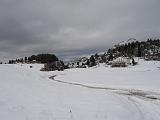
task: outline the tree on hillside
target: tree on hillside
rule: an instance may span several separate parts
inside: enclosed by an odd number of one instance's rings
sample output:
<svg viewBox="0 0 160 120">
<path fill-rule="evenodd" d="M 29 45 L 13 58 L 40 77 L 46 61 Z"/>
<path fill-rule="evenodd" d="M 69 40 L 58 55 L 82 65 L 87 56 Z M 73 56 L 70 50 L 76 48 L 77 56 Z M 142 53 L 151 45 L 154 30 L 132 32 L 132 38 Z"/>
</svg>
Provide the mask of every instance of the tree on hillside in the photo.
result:
<svg viewBox="0 0 160 120">
<path fill-rule="evenodd" d="M 28 60 L 28 58 L 27 57 L 24 58 L 25 62 L 25 64 Z"/>
<path fill-rule="evenodd" d="M 37 62 L 45 63 L 49 63 L 53 62 L 58 61 L 58 58 L 53 54 L 41 54 L 37 55 L 37 60 L 36 58 Z"/>
<path fill-rule="evenodd" d="M 95 55 L 95 59 L 98 59 L 99 57 L 100 56 L 96 53 Z"/>
<path fill-rule="evenodd" d="M 90 67 L 95 66 L 96 66 L 96 62 L 94 57 L 93 54 L 90 58 Z"/>
<path fill-rule="evenodd" d="M 137 57 L 141 57 L 142 54 L 141 49 L 139 44 L 138 49 Z"/>
<path fill-rule="evenodd" d="M 112 61 L 113 59 L 113 54 L 111 52 L 108 58 L 108 61 Z"/>
</svg>

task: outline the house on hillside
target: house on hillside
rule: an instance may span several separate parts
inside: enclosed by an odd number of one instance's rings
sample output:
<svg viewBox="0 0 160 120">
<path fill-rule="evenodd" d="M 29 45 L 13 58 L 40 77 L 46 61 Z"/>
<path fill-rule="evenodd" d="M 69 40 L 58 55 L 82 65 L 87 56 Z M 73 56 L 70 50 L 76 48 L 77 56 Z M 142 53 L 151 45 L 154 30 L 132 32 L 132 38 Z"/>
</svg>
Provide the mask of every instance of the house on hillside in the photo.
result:
<svg viewBox="0 0 160 120">
<path fill-rule="evenodd" d="M 155 60 L 160 61 L 160 48 L 156 47 L 153 48 L 155 49 L 146 50 L 144 58 L 146 60 Z"/>
<path fill-rule="evenodd" d="M 115 59 L 114 59 L 111 64 L 111 67 L 126 67 L 131 64 L 131 59 L 127 57 L 119 57 Z"/>
</svg>

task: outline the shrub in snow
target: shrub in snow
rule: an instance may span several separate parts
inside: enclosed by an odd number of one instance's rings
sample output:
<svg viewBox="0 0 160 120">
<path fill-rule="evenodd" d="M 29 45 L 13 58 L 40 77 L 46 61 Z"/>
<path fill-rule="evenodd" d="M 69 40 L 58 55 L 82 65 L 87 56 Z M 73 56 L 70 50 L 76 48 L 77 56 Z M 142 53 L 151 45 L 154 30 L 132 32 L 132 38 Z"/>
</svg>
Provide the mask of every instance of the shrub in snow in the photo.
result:
<svg viewBox="0 0 160 120">
<path fill-rule="evenodd" d="M 61 61 L 57 61 L 53 62 L 44 64 L 44 68 L 41 69 L 41 71 L 56 71 L 54 70 L 63 71 L 65 68 L 65 66 L 63 62 Z"/>
</svg>

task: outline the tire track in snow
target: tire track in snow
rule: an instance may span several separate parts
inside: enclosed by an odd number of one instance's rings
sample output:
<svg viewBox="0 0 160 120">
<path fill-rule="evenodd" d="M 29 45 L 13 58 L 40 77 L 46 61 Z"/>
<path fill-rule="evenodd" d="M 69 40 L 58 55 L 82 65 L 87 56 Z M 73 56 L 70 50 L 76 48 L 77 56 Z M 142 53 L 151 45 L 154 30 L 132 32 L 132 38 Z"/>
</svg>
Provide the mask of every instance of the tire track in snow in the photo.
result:
<svg viewBox="0 0 160 120">
<path fill-rule="evenodd" d="M 135 108 L 137 110 L 138 116 L 137 116 L 138 117 L 137 120 L 150 120 L 150 119 L 157 120 L 157 119 L 153 119 L 156 118 L 156 117 L 153 117 L 153 113 L 156 114 L 159 116 L 159 114 L 160 112 L 155 111 L 152 113 L 152 111 L 150 110 L 150 108 L 147 107 L 143 102 L 139 102 L 139 100 L 143 100 L 149 104 L 154 105 L 154 108 L 156 106 L 158 107 L 160 105 L 159 101 L 160 102 L 160 93 L 152 92 L 151 91 L 136 90 L 136 89 L 122 89 L 122 88 L 121 89 L 118 89 L 118 88 L 110 88 L 110 87 L 96 87 L 96 86 L 90 86 L 90 85 L 81 84 L 81 83 L 73 83 L 73 82 L 67 82 L 67 81 L 58 80 L 54 78 L 56 77 L 56 75 L 54 76 L 49 77 L 49 79 L 50 79 L 56 82 L 58 82 L 58 83 L 63 83 L 63 84 L 73 85 L 73 86 L 80 86 L 80 87 L 90 88 L 91 89 L 107 90 L 115 94 L 120 95 L 121 96 L 122 95 L 122 96 L 128 96 L 128 100 L 126 102 L 130 102 L 130 104 L 132 104 Z M 156 104 L 154 102 L 151 102 L 151 101 L 156 100 L 159 102 Z M 148 114 L 151 114 L 149 116 L 148 115 L 146 116 L 146 111 Z M 149 119 L 147 117 L 149 117 Z M 157 117 L 159 119 L 159 117 Z M 120 98 L 123 99 L 123 98 Z M 137 100 L 136 99 L 137 98 Z"/>
<path fill-rule="evenodd" d="M 128 100 L 132 102 L 131 103 L 135 105 L 136 108 L 137 106 L 137 111 L 138 109 L 139 113 L 141 113 L 141 117 L 145 120 L 159 120 L 160 118 L 160 113 L 159 109 L 156 109 L 160 107 L 159 105 L 160 105 L 160 104 L 155 104 L 153 102 L 145 101 L 141 100 L 143 99 L 139 99 L 134 96 L 132 97 L 128 97 Z"/>
<path fill-rule="evenodd" d="M 144 114 L 141 109 L 139 105 L 137 104 L 137 100 L 136 102 L 133 98 L 129 97 L 128 96 L 128 100 L 134 105 L 137 110 L 139 114 L 140 120 L 146 120 L 143 118 L 145 118 Z"/>
<path fill-rule="evenodd" d="M 53 81 L 61 83 L 66 84 L 77 86 L 83 87 L 87 88 L 96 89 L 108 90 L 115 93 L 129 96 L 134 96 L 140 98 L 144 100 L 160 100 L 160 93 L 153 92 L 149 91 L 138 90 L 134 89 L 127 89 L 117 88 L 103 87 L 93 86 L 87 85 L 80 83 L 67 82 L 65 81 L 55 79 L 56 75 L 52 76 L 50 76 L 49 79 L 53 80 Z"/>
</svg>

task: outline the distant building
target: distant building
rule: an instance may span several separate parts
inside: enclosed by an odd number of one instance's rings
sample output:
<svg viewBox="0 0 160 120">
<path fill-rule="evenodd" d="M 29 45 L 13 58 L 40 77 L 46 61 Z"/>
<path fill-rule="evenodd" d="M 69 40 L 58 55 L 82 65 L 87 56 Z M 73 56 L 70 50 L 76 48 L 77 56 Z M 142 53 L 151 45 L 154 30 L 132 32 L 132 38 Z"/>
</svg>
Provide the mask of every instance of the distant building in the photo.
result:
<svg viewBox="0 0 160 120">
<path fill-rule="evenodd" d="M 119 57 L 115 59 L 114 59 L 111 64 L 111 67 L 126 67 L 131 64 L 131 59 L 127 57 Z"/>
</svg>

